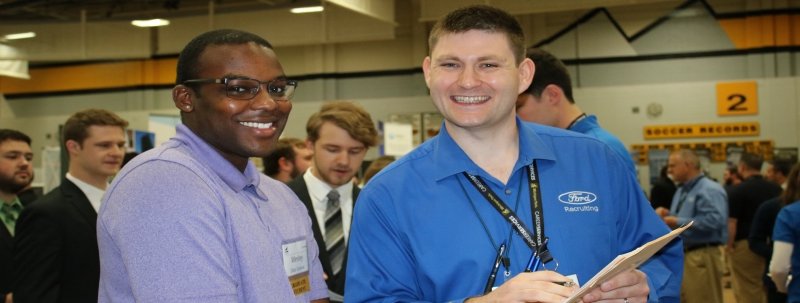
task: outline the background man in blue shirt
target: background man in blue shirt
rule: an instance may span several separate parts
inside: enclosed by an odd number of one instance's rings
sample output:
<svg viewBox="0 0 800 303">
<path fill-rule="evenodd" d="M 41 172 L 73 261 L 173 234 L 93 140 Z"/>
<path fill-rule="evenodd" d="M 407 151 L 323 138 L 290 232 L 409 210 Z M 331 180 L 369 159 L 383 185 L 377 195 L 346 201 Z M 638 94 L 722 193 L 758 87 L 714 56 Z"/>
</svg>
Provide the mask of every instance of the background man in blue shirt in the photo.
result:
<svg viewBox="0 0 800 303">
<path fill-rule="evenodd" d="M 675 228 L 694 220 L 693 226 L 681 235 L 684 241 L 686 254 L 685 258 L 683 290 L 681 294 L 683 302 L 690 303 L 713 302 L 722 303 L 722 292 L 721 283 L 723 264 L 722 265 L 721 247 L 727 238 L 726 220 L 728 211 L 726 194 L 722 186 L 703 175 L 697 155 L 692 150 L 679 150 L 670 154 L 668 162 L 668 171 L 675 181 L 681 184 L 672 201 L 670 211 L 663 208 L 656 209 L 668 226 Z"/>
<path fill-rule="evenodd" d="M 574 101 L 570 76 L 562 61 L 551 54 L 541 49 L 533 49 L 528 51 L 528 57 L 534 62 L 536 69 L 534 81 L 517 99 L 517 112 L 521 119 L 527 121 L 574 131 L 596 138 L 604 142 L 622 157 L 624 164 L 635 174 L 636 172 L 632 157 L 620 140 L 600 126 L 595 115 L 586 115 Z"/>
<path fill-rule="evenodd" d="M 585 283 L 613 258 L 670 231 L 655 214 L 633 176 L 619 157 L 603 142 L 577 133 L 523 122 L 516 117 L 515 104 L 518 94 L 528 87 L 534 75 L 534 63 L 525 57 L 523 32 L 518 22 L 506 12 L 487 6 L 471 6 L 451 12 L 434 26 L 429 39 L 430 55 L 422 61 L 425 79 L 435 105 L 445 118 L 441 133 L 391 164 L 375 176 L 359 195 L 351 233 L 346 285 L 347 301 L 359 302 L 412 301 L 443 302 L 447 301 L 494 302 L 561 302 L 576 289 L 555 282 L 569 281 L 572 274 L 581 283 Z M 622 272 L 582 298 L 585 303 L 606 300 L 636 302 L 677 302 L 681 273 L 681 249 L 678 241 L 637 270 Z M 524 272 L 534 247 L 541 248 L 544 242 L 555 261 L 545 262 L 546 271 Z M 522 222 L 531 228 L 513 228 L 509 221 Z M 495 280 L 488 279 L 493 267 L 500 267 Z M 501 199 L 507 207 L 501 213 L 495 207 Z M 517 214 L 516 220 L 503 218 L 512 211 Z M 493 201 L 484 196 L 491 189 Z"/>
</svg>

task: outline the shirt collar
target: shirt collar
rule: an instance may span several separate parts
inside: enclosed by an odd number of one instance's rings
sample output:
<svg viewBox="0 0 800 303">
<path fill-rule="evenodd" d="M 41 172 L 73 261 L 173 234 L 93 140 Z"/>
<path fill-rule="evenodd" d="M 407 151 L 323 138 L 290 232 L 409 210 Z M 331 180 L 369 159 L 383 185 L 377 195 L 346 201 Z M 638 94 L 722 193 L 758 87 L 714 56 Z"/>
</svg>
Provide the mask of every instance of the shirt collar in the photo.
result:
<svg viewBox="0 0 800 303">
<path fill-rule="evenodd" d="M 235 166 L 226 159 L 215 149 L 205 141 L 199 137 L 183 124 L 176 125 L 176 135 L 173 139 L 177 140 L 183 143 L 187 146 L 191 153 L 195 154 L 196 158 L 201 161 L 220 177 L 231 189 L 238 193 L 251 186 L 255 188 L 256 193 L 266 200 L 266 196 L 257 185 L 260 180 L 260 174 L 252 161 L 248 161 L 244 173 L 240 172 Z"/>
<path fill-rule="evenodd" d="M 312 201 L 315 205 L 315 208 L 320 208 L 324 209 L 327 205 L 327 195 L 332 189 L 336 189 L 340 195 L 340 201 L 352 201 L 353 181 L 347 183 L 338 187 L 334 188 L 329 185 L 312 174 L 313 168 L 309 168 L 303 176 L 303 178 L 307 186 Z"/>
<path fill-rule="evenodd" d="M 95 211 L 99 211 L 101 203 L 105 190 L 96 187 L 75 177 L 68 172 L 65 178 L 74 183 L 84 194 L 91 204 Z"/>
<path fill-rule="evenodd" d="M 702 173 L 699 174 L 699 175 L 685 183 L 681 185 L 681 187 L 684 191 L 688 191 L 692 189 L 698 181 L 704 177 L 706 176 Z"/>
<path fill-rule="evenodd" d="M 597 117 L 594 115 L 586 115 L 575 122 L 569 130 L 578 132 L 582 133 L 598 126 Z"/>
<path fill-rule="evenodd" d="M 434 162 L 440 165 L 432 175 L 437 181 L 450 176 L 456 174 L 466 171 L 471 174 L 483 176 L 487 176 L 480 167 L 473 162 L 453 139 L 446 130 L 446 126 L 443 121 L 439 134 L 433 140 L 431 147 L 431 151 Z M 519 149 L 518 159 L 514 167 L 514 172 L 531 163 L 536 159 L 555 161 L 555 154 L 551 147 L 545 143 L 535 130 L 536 125 L 524 122 L 517 117 L 516 122 L 518 131 Z"/>
<path fill-rule="evenodd" d="M 21 209 L 23 205 L 22 205 L 21 201 L 18 196 L 15 196 L 13 200 L 9 201 L 0 200 L 0 203 L 8 205 L 12 207 L 16 207 L 15 206 L 19 207 L 19 209 Z"/>
</svg>

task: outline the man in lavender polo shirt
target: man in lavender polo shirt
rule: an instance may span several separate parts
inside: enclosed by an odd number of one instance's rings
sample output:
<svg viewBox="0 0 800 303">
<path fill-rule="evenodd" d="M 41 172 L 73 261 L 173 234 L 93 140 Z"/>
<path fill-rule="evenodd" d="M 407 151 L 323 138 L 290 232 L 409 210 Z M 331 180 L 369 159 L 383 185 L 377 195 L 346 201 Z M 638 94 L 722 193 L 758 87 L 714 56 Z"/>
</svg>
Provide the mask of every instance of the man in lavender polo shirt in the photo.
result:
<svg viewBox="0 0 800 303">
<path fill-rule="evenodd" d="M 327 302 L 328 295 L 308 214 L 304 206 L 284 184 L 260 174 L 248 157 L 264 157 L 274 146 L 286 123 L 296 82 L 286 79 L 282 68 L 269 42 L 253 34 L 232 30 L 216 30 L 201 35 L 192 40 L 181 53 L 178 62 L 177 84 L 172 92 L 174 103 L 180 111 L 183 124 L 178 126 L 176 136 L 166 143 L 136 157 L 117 176 L 107 192 L 98 218 L 98 240 L 101 261 L 100 302 Z"/>
</svg>

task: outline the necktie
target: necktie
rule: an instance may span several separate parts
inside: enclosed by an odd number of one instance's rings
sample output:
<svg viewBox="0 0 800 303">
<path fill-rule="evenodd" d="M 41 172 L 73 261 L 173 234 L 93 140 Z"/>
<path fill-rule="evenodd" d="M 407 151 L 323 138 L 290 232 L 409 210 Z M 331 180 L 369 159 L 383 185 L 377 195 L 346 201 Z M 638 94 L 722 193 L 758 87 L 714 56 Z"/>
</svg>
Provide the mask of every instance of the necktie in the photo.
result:
<svg viewBox="0 0 800 303">
<path fill-rule="evenodd" d="M 334 189 L 327 194 L 328 205 L 326 210 L 325 229 L 326 230 L 325 237 L 326 248 L 329 254 L 332 268 L 333 274 L 338 274 L 341 269 L 344 258 L 345 245 L 343 225 L 340 204 L 340 194 Z"/>
<path fill-rule="evenodd" d="M 21 211 L 20 205 L 16 204 L 11 205 L 4 203 L 0 203 L 3 206 L 0 206 L 0 211 L 3 215 L 2 219 L 4 224 L 11 235 L 14 236 L 15 226 L 16 221 Z"/>
</svg>

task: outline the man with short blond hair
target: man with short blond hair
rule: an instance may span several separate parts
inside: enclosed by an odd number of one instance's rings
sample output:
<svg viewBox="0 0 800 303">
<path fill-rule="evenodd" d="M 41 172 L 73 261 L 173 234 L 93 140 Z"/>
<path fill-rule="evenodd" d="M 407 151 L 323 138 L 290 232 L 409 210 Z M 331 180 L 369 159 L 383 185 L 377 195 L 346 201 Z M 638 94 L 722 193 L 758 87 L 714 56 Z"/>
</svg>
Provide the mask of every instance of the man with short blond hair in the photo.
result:
<svg viewBox="0 0 800 303">
<path fill-rule="evenodd" d="M 327 278 L 328 289 L 337 294 L 344 294 L 347 248 L 354 204 L 360 191 L 358 187 L 353 181 L 369 148 L 375 146 L 378 141 L 378 133 L 370 115 L 363 107 L 351 102 L 339 101 L 324 104 L 319 110 L 310 117 L 306 125 L 307 135 L 306 145 L 313 151 L 312 166 L 302 175 L 289 183 L 289 186 L 305 204 L 311 217 L 315 238 L 319 247 L 328 249 L 320 249 L 320 260 Z"/>
</svg>

